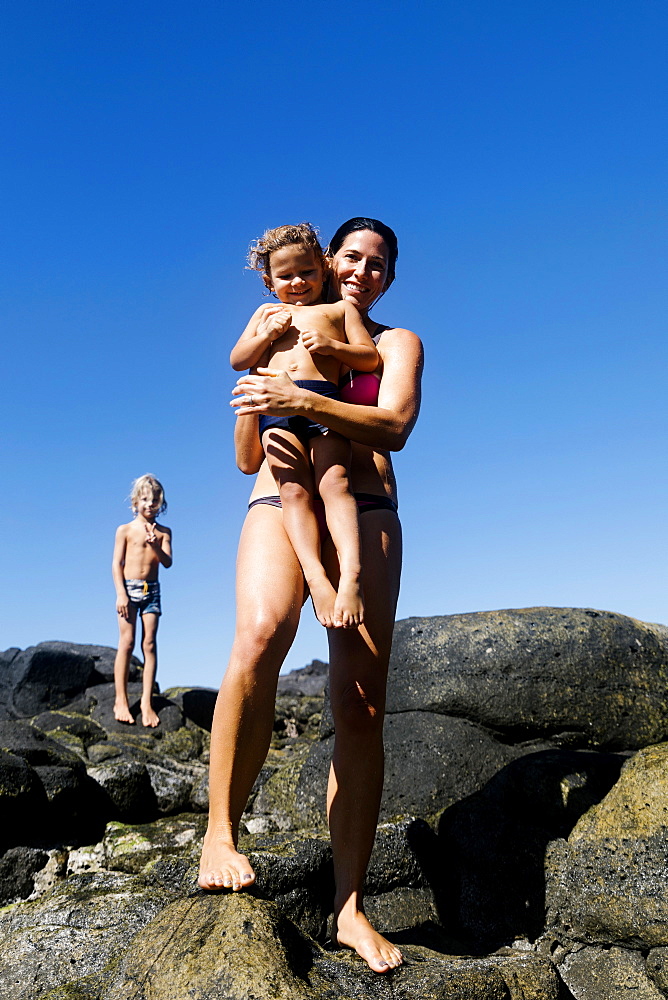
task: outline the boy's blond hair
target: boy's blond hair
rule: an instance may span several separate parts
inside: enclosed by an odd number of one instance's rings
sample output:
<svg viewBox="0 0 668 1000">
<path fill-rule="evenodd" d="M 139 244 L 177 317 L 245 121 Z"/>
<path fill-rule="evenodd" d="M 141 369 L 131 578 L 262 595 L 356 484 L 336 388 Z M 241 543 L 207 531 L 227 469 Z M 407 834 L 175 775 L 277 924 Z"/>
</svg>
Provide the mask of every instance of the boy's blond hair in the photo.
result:
<svg viewBox="0 0 668 1000">
<path fill-rule="evenodd" d="M 163 487 L 159 480 L 152 474 L 145 474 L 134 480 L 131 486 L 130 499 L 133 512 L 136 512 L 136 502 L 144 492 L 149 491 L 155 499 L 160 501 L 159 514 L 164 512 L 167 508 L 167 504 Z"/>
<path fill-rule="evenodd" d="M 262 273 L 263 279 L 267 287 L 271 287 L 270 258 L 272 252 L 288 246 L 297 245 L 312 250 L 316 258 L 323 268 L 323 275 L 327 272 L 328 263 L 318 239 L 318 230 L 306 221 L 296 225 L 284 225 L 273 229 L 269 229 L 250 246 L 248 254 L 248 268 L 256 270 Z"/>
</svg>

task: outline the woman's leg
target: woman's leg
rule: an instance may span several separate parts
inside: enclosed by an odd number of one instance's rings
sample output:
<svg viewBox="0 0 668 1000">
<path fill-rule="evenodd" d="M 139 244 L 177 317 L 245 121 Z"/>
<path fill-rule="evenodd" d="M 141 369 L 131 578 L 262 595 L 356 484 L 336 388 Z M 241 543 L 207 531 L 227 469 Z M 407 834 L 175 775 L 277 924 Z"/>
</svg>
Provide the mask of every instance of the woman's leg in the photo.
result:
<svg viewBox="0 0 668 1000">
<path fill-rule="evenodd" d="M 301 568 L 282 525 L 282 511 L 278 508 L 258 503 L 248 512 L 241 535 L 237 560 L 236 631 L 230 658 L 216 703 L 211 736 L 209 794 L 209 823 L 203 846 L 199 882 L 202 888 L 232 887 L 237 890 L 251 884 L 255 876 L 248 860 L 236 850 L 241 817 L 254 782 L 265 760 L 272 734 L 277 680 L 280 668 L 295 636 L 304 595 L 304 582 Z"/>
<path fill-rule="evenodd" d="M 397 516 L 388 511 L 379 510 L 363 513 L 360 518 L 362 545 L 362 578 L 366 585 L 365 621 L 358 629 L 330 631 L 330 693 L 336 733 L 327 797 L 336 889 L 335 902 L 336 935 L 340 943 L 355 949 L 374 971 L 385 972 L 402 962 L 400 950 L 372 928 L 364 913 L 362 899 L 363 883 L 374 840 L 382 791 L 384 770 L 383 729 L 387 673 L 401 569 L 401 529 Z"/>
<path fill-rule="evenodd" d="M 156 638 L 160 615 L 150 612 L 142 615 L 142 649 L 144 660 L 141 703 L 142 725 L 153 728 L 159 725 L 160 720 L 152 705 L 152 693 L 157 670 L 157 645 Z"/>
<path fill-rule="evenodd" d="M 130 712 L 127 689 L 130 662 L 134 648 L 137 611 L 137 606 L 130 602 L 128 606 L 128 619 L 118 615 L 119 631 L 119 638 L 114 667 L 115 695 L 114 710 L 114 717 L 118 721 L 134 724 L 134 718 Z"/>
<path fill-rule="evenodd" d="M 310 439 L 311 454 L 316 488 L 324 504 L 327 526 L 338 555 L 339 581 L 333 616 L 334 624 L 343 627 L 356 627 L 363 621 L 364 611 L 361 583 L 360 531 L 357 505 L 350 488 L 349 474 L 350 442 L 339 434 L 331 432 Z"/>
<path fill-rule="evenodd" d="M 283 509 L 283 526 L 301 565 L 313 602 L 316 616 L 323 626 L 332 628 L 336 594 L 321 562 L 320 548 L 321 544 L 320 533 L 314 508 L 314 493 L 313 472 L 309 458 L 300 440 L 292 433 L 281 429 L 271 428 L 264 432 L 262 441 L 269 467 L 276 482 Z"/>
</svg>

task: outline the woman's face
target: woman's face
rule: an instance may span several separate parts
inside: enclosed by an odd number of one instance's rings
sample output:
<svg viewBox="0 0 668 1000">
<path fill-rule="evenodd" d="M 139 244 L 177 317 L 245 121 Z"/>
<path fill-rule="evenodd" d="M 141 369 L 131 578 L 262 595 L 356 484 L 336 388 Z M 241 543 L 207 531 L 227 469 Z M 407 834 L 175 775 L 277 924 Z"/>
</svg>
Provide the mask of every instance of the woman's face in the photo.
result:
<svg viewBox="0 0 668 1000">
<path fill-rule="evenodd" d="M 333 290 L 340 298 L 353 304 L 362 312 L 366 312 L 386 288 L 389 257 L 388 247 L 380 235 L 369 230 L 363 230 L 349 234 L 330 262 L 333 281 Z"/>
</svg>

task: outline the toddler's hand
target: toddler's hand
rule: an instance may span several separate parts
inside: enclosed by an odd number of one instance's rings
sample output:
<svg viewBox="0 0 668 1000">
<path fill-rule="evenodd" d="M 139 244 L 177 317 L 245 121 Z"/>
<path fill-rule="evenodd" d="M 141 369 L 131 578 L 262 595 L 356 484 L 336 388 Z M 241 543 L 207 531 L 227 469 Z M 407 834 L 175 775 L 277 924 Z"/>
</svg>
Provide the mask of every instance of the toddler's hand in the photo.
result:
<svg viewBox="0 0 668 1000">
<path fill-rule="evenodd" d="M 117 613 L 123 618 L 127 620 L 129 612 L 129 599 L 126 594 L 124 597 L 117 597 L 116 607 Z"/>
<path fill-rule="evenodd" d="M 257 335 L 266 337 L 272 342 L 284 334 L 289 328 L 292 322 L 292 315 L 290 311 L 281 306 L 278 305 L 274 306 L 269 306 L 264 313 L 257 327 Z"/>
<path fill-rule="evenodd" d="M 331 353 L 331 339 L 321 332 L 316 330 L 306 330 L 301 332 L 300 336 L 302 343 L 310 354 L 318 353 L 326 355 Z"/>
</svg>

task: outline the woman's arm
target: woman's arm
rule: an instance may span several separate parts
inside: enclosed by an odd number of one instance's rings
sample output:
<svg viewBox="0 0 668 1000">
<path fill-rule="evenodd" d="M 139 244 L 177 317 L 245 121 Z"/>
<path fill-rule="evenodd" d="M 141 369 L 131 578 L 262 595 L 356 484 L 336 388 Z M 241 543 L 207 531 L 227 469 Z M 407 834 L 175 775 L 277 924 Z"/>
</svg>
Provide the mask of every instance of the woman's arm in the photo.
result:
<svg viewBox="0 0 668 1000">
<path fill-rule="evenodd" d="M 265 303 L 257 309 L 232 350 L 230 356 L 230 364 L 234 370 L 239 371 L 252 367 L 262 361 L 272 342 L 280 337 L 289 327 L 291 323 L 291 313 L 284 306 Z"/>
<path fill-rule="evenodd" d="M 245 475 L 253 475 L 259 471 L 265 456 L 260 440 L 257 415 L 253 414 L 238 416 L 235 424 L 234 437 L 235 457 L 237 466 Z"/>
<path fill-rule="evenodd" d="M 384 332 L 378 349 L 384 365 L 377 407 L 346 403 L 313 393 L 296 386 L 286 373 L 262 369 L 260 373 L 241 377 L 232 393 L 236 397 L 231 404 L 240 416 L 255 413 L 304 416 L 322 424 L 356 442 L 380 450 L 397 451 L 403 448 L 418 416 L 420 404 L 420 385 L 423 363 L 423 349 L 419 338 L 409 330 L 397 329 Z M 248 403 L 248 395 L 253 395 L 254 407 Z"/>
</svg>

